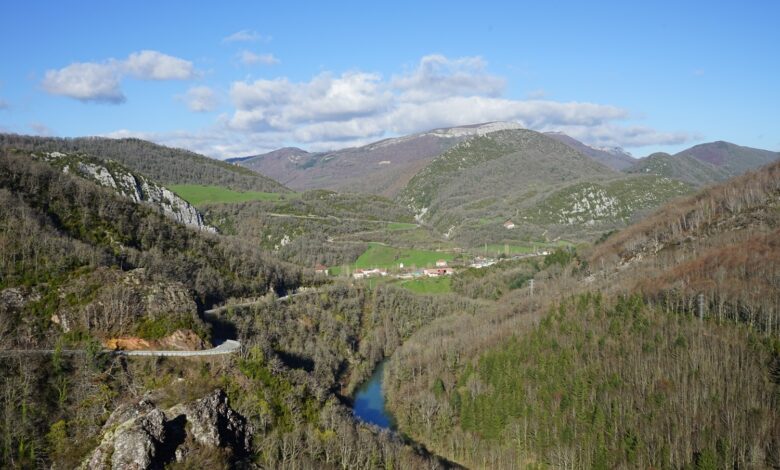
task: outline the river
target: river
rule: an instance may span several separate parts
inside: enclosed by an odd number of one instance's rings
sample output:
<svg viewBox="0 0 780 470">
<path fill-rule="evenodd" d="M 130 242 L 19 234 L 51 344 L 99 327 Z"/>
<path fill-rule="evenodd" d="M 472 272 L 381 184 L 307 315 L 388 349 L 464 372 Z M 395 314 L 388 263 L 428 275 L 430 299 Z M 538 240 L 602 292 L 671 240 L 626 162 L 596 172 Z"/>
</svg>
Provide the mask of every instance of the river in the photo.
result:
<svg viewBox="0 0 780 470">
<path fill-rule="evenodd" d="M 381 362 L 376 368 L 369 379 L 360 386 L 355 394 L 353 406 L 353 411 L 356 417 L 365 422 L 373 424 L 386 429 L 394 430 L 396 426 L 394 419 L 385 406 L 385 398 L 382 392 L 382 385 L 385 362 Z"/>
</svg>

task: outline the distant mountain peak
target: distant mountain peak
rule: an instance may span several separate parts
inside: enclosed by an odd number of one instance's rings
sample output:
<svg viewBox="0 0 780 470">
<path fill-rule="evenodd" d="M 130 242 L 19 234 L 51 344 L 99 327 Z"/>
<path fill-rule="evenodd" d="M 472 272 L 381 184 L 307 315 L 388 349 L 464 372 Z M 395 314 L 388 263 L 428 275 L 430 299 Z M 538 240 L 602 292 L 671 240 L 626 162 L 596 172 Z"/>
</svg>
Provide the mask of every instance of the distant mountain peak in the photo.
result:
<svg viewBox="0 0 780 470">
<path fill-rule="evenodd" d="M 597 147 L 586 144 L 560 131 L 552 131 L 543 133 L 547 136 L 559 141 L 576 150 L 615 170 L 622 171 L 632 166 L 635 162 L 634 157 L 622 148 L 617 146 Z"/>
</svg>

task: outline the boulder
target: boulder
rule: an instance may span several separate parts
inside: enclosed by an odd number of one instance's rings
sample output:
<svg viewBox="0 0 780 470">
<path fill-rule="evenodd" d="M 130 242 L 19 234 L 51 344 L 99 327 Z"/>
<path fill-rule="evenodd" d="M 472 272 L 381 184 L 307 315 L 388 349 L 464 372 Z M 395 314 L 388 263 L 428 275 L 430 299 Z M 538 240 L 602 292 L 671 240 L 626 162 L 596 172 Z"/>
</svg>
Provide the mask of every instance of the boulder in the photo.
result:
<svg viewBox="0 0 780 470">
<path fill-rule="evenodd" d="M 196 446 L 230 449 L 233 457 L 243 457 L 251 451 L 252 430 L 244 417 L 230 408 L 227 396 L 223 390 L 218 389 L 201 399 L 190 403 L 178 404 L 164 412 L 147 399 L 132 404 L 120 405 L 109 418 L 103 428 L 103 436 L 99 445 L 81 465 L 82 469 L 146 470 L 151 469 L 161 469 L 174 460 L 183 461 L 191 450 L 183 445 L 187 439 Z"/>
</svg>

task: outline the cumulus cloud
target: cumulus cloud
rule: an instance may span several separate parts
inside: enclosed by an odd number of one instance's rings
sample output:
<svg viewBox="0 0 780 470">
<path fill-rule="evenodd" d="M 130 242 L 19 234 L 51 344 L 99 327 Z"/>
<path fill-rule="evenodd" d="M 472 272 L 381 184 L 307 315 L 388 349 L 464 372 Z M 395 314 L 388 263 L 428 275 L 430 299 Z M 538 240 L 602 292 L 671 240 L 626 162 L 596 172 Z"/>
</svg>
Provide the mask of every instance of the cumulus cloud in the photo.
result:
<svg viewBox="0 0 780 470">
<path fill-rule="evenodd" d="M 44 90 L 51 94 L 66 96 L 83 101 L 90 101 L 117 104 L 124 102 L 126 98 L 120 88 L 121 75 L 113 64 L 80 63 L 74 63 L 58 70 L 48 70 L 45 74 L 42 84 Z"/>
<path fill-rule="evenodd" d="M 132 53 L 126 60 L 122 62 L 121 67 L 126 73 L 138 79 L 151 80 L 184 80 L 193 78 L 195 75 L 195 70 L 192 62 L 155 51 L 149 50 L 143 50 L 143 51 Z"/>
<path fill-rule="evenodd" d="M 392 87 L 401 92 L 401 99 L 405 101 L 425 102 L 435 99 L 461 95 L 498 96 L 503 92 L 506 84 L 503 78 L 491 75 L 485 71 L 486 63 L 481 57 L 466 57 L 454 59 L 449 59 L 441 55 L 428 55 L 421 59 L 416 69 L 412 73 L 394 77 L 391 83 Z"/>
<path fill-rule="evenodd" d="M 230 121 L 232 127 L 242 130 L 288 130 L 303 124 L 312 124 L 326 122 L 343 122 L 359 117 L 367 117 L 374 116 L 384 111 L 390 104 L 393 98 L 392 93 L 382 87 L 381 78 L 378 74 L 356 72 L 348 72 L 336 77 L 328 73 L 320 74 L 308 82 L 293 83 L 286 79 L 267 80 L 263 79 L 252 82 L 235 82 L 230 90 L 231 98 L 237 110 Z"/>
<path fill-rule="evenodd" d="M 697 135 L 685 132 L 666 132 L 643 126 L 622 126 L 611 123 L 604 123 L 590 126 L 575 125 L 553 126 L 546 127 L 542 130 L 553 130 L 563 132 L 590 145 L 600 146 L 637 147 L 671 145 L 683 144 L 699 137 Z"/>
<path fill-rule="evenodd" d="M 196 86 L 195 87 L 191 87 L 181 99 L 185 102 L 190 110 L 194 112 L 209 112 L 215 110 L 219 105 L 219 98 L 216 92 L 208 86 Z"/>
<path fill-rule="evenodd" d="M 118 104 L 124 102 L 126 98 L 121 89 L 121 81 L 126 76 L 144 80 L 184 80 L 194 78 L 196 72 L 192 62 L 155 51 L 145 50 L 130 54 L 126 60 L 111 59 L 101 63 L 73 63 L 61 69 L 46 71 L 42 84 L 43 89 L 50 94 L 70 97 L 81 101 Z"/>
<path fill-rule="evenodd" d="M 240 62 L 246 65 L 255 65 L 259 64 L 266 65 L 271 65 L 278 64 L 280 61 L 272 54 L 257 54 L 247 50 L 245 50 L 240 53 L 238 57 Z"/>
<path fill-rule="evenodd" d="M 266 42 L 270 42 L 271 38 L 270 36 L 264 36 L 256 31 L 252 30 L 245 29 L 236 32 L 222 39 L 224 43 L 241 42 L 254 42 L 259 41 Z"/>
<path fill-rule="evenodd" d="M 234 109 L 228 114 L 220 115 L 213 126 L 199 131 L 146 135 L 152 140 L 169 145 L 179 146 L 220 158 L 257 153 L 288 145 L 300 145 L 315 151 L 361 145 L 384 138 L 440 128 L 494 121 L 512 121 L 537 131 L 562 131 L 591 145 L 635 147 L 651 145 L 673 145 L 687 142 L 695 137 L 683 132 L 667 132 L 632 124 L 635 117 L 627 110 L 614 105 L 584 102 L 562 102 L 546 99 L 540 94 L 533 94 L 534 99 L 512 99 L 504 96 L 505 80 L 488 72 L 486 61 L 479 57 L 448 58 L 437 54 L 422 57 L 417 65 L 404 73 L 385 78 L 375 73 L 351 71 L 340 74 L 321 73 L 308 80 L 296 81 L 284 78 L 235 81 L 228 92 Z"/>
</svg>

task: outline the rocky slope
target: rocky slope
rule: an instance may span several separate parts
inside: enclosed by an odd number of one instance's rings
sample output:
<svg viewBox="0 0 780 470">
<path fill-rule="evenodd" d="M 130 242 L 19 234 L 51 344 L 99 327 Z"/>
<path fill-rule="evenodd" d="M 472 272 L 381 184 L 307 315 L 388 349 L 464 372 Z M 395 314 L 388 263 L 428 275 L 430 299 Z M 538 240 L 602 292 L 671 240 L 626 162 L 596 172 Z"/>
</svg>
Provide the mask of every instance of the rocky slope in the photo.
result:
<svg viewBox="0 0 780 470">
<path fill-rule="evenodd" d="M 229 452 L 235 462 L 250 453 L 253 430 L 245 418 L 233 410 L 224 391 L 218 389 L 201 399 L 190 403 L 176 405 L 164 411 L 147 399 L 128 405 L 120 405 L 111 415 L 103 427 L 102 437 L 99 445 L 80 466 L 82 470 L 115 469 L 149 470 L 163 468 L 173 461 L 186 465 L 189 455 L 201 448 L 206 448 Z"/>
<path fill-rule="evenodd" d="M 215 232 L 214 228 L 205 224 L 202 216 L 195 207 L 168 189 L 154 182 L 142 175 L 132 172 L 119 163 L 109 160 L 104 161 L 81 154 L 67 154 L 55 151 L 33 154 L 33 158 L 39 158 L 60 169 L 65 173 L 73 174 L 86 179 L 113 190 L 137 203 L 148 203 L 158 208 L 169 217 L 178 222 L 200 230 Z"/>
</svg>

